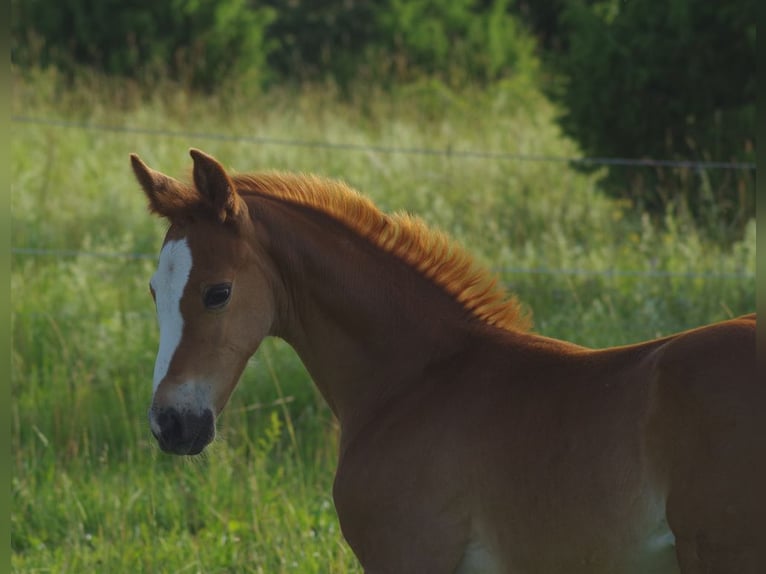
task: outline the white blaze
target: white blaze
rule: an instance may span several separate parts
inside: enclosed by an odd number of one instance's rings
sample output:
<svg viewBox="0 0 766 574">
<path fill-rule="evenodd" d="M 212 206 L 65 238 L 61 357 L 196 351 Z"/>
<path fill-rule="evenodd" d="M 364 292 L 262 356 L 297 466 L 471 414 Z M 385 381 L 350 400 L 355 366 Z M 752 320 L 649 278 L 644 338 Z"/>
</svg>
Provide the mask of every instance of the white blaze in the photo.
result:
<svg viewBox="0 0 766 574">
<path fill-rule="evenodd" d="M 154 370 L 153 383 L 153 393 L 157 388 L 166 375 L 175 352 L 181 340 L 183 328 L 183 320 L 180 308 L 180 302 L 188 280 L 192 266 L 192 256 L 186 239 L 168 241 L 161 250 L 157 270 L 150 282 L 155 294 L 160 335 L 160 342 Z"/>
</svg>

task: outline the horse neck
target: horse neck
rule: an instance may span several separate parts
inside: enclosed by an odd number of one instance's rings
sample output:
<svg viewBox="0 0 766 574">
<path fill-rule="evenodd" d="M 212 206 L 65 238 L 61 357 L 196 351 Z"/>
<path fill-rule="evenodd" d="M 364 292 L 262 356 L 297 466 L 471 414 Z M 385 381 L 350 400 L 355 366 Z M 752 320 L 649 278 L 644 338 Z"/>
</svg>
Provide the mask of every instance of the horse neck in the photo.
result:
<svg viewBox="0 0 766 574">
<path fill-rule="evenodd" d="M 460 347 L 459 341 L 476 321 L 455 299 L 395 256 L 382 250 L 327 216 L 307 208 L 288 204 L 263 197 L 256 208 L 258 220 L 267 228 L 270 254 L 282 280 L 284 292 L 277 297 L 278 304 L 275 334 L 284 339 L 295 349 L 343 428 L 361 423 L 387 402 L 414 390 L 428 364 L 445 360 Z"/>
</svg>

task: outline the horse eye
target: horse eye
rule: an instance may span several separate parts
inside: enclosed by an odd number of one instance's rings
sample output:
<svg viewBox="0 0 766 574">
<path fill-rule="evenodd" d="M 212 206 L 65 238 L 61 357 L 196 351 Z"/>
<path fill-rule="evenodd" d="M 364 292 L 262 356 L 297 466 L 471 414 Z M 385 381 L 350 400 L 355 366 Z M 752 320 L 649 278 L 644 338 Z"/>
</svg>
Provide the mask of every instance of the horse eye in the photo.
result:
<svg viewBox="0 0 766 574">
<path fill-rule="evenodd" d="M 207 287 L 203 294 L 203 303 L 207 309 L 220 309 L 226 305 L 230 297 L 232 288 L 231 283 L 224 283 Z"/>
</svg>

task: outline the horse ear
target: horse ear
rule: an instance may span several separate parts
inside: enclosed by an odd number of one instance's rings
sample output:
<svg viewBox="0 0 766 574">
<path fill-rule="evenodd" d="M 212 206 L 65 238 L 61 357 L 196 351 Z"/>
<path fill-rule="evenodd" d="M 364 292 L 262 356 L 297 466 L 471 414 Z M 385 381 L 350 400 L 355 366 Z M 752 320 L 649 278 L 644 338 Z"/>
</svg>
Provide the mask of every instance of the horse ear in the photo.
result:
<svg viewBox="0 0 766 574">
<path fill-rule="evenodd" d="M 222 222 L 235 219 L 241 212 L 243 203 L 236 191 L 232 181 L 221 164 L 214 158 L 197 149 L 192 148 L 189 152 L 193 160 L 193 177 L 196 188 L 201 195 L 206 198 L 214 210 L 218 218 Z"/>
<path fill-rule="evenodd" d="M 149 202 L 149 207 L 151 211 L 161 216 L 170 218 L 188 203 L 190 191 L 188 186 L 170 177 L 150 168 L 135 154 L 130 154 L 131 164 L 136 178 L 143 189 Z"/>
</svg>

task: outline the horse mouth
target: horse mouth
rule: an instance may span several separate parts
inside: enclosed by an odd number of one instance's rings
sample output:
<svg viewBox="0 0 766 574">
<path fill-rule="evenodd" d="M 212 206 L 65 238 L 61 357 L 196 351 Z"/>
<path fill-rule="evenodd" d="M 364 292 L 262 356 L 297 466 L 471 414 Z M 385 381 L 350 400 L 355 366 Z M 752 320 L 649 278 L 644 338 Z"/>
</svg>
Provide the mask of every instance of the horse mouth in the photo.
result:
<svg viewBox="0 0 766 574">
<path fill-rule="evenodd" d="M 200 415 L 187 410 L 179 411 L 173 407 L 151 408 L 149 415 L 151 421 L 150 428 L 162 451 L 170 454 L 194 456 L 202 452 L 205 447 L 215 438 L 215 418 L 211 409 L 206 409 Z"/>
</svg>

